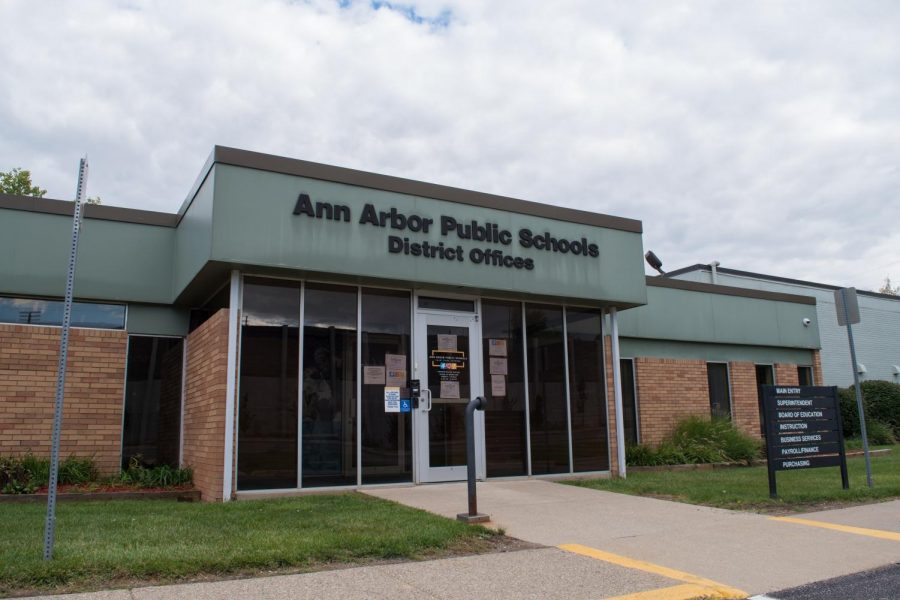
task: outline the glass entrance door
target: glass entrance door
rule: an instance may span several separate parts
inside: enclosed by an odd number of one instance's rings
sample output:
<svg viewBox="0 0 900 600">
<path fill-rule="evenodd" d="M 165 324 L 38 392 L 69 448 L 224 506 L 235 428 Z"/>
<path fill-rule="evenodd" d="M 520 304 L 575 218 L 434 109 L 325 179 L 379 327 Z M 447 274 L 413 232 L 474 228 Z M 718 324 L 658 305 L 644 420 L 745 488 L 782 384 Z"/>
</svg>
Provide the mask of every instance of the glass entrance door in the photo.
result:
<svg viewBox="0 0 900 600">
<path fill-rule="evenodd" d="M 419 482 L 433 482 L 462 480 L 466 478 L 466 436 L 465 409 L 470 399 L 483 394 L 480 327 L 475 315 L 441 314 L 421 311 L 417 316 L 416 335 L 416 376 L 420 381 L 423 393 L 416 411 L 416 448 Z M 479 479 L 484 477 L 483 413 L 476 410 L 476 466 Z"/>
</svg>

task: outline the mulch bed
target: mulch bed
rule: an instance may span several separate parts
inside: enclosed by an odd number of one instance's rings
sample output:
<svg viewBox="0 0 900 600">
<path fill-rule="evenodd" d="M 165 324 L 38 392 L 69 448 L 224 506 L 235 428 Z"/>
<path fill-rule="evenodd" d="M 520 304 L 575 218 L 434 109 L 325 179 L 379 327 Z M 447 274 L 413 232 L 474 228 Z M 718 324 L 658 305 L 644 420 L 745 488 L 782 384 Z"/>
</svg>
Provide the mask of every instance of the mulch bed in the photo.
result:
<svg viewBox="0 0 900 600">
<path fill-rule="evenodd" d="M 144 488 L 119 484 L 67 484 L 58 486 L 57 496 L 58 500 L 111 500 L 134 499 L 171 499 L 179 501 L 200 501 L 200 492 L 189 485 L 168 487 Z M 0 503 L 7 502 L 47 502 L 47 487 L 44 486 L 32 494 L 0 494 Z"/>
</svg>

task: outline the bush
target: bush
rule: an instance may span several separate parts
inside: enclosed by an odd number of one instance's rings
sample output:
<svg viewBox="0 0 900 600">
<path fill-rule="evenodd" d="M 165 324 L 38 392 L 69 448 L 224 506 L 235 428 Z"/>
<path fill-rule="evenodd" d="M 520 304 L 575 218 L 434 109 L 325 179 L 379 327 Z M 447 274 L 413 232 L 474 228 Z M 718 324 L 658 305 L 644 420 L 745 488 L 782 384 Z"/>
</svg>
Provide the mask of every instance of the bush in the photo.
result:
<svg viewBox="0 0 900 600">
<path fill-rule="evenodd" d="M 117 478 L 118 482 L 128 485 L 134 485 L 138 487 L 165 487 L 182 485 L 192 483 L 192 472 L 191 468 L 180 469 L 165 465 L 146 468 L 142 463 L 140 456 L 135 456 L 130 459 L 128 468 L 123 470 Z"/>
<path fill-rule="evenodd" d="M 655 448 L 645 445 L 636 445 L 626 448 L 626 462 L 633 466 L 649 466 L 725 462 L 750 462 L 760 456 L 761 442 L 757 439 L 741 432 L 729 420 L 719 419 L 709 419 L 697 416 L 693 416 L 680 421 L 670 437 Z"/>
<path fill-rule="evenodd" d="M 31 474 L 24 466 L 21 460 L 10 457 L 0 457 L 0 493 L 9 494 L 24 494 L 33 493 L 37 487 L 34 482 Z"/>
<path fill-rule="evenodd" d="M 890 427 L 893 431 L 893 438 L 900 438 L 900 385 L 888 381 L 872 380 L 861 382 L 861 388 L 863 399 L 863 403 L 867 424 L 871 421 L 878 421 Z M 841 413 L 845 438 L 861 435 L 854 387 L 850 386 L 839 390 Z"/>
<path fill-rule="evenodd" d="M 895 435 L 892 428 L 888 425 L 882 422 L 874 420 L 872 421 L 867 421 L 867 437 L 869 444 L 876 445 L 892 445 L 896 443 Z"/>
</svg>

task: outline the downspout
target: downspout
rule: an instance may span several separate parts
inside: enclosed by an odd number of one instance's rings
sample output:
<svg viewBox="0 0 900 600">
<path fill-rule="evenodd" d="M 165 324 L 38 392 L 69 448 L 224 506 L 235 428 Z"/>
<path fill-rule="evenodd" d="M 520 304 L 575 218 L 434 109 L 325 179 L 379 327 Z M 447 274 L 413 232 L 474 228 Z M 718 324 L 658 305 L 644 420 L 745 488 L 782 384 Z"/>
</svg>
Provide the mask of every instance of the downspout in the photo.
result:
<svg viewBox="0 0 900 600">
<path fill-rule="evenodd" d="M 714 285 L 718 284 L 718 276 L 717 269 L 720 265 L 720 261 L 712 261 L 709 265 L 711 268 L 711 278 Z"/>
</svg>

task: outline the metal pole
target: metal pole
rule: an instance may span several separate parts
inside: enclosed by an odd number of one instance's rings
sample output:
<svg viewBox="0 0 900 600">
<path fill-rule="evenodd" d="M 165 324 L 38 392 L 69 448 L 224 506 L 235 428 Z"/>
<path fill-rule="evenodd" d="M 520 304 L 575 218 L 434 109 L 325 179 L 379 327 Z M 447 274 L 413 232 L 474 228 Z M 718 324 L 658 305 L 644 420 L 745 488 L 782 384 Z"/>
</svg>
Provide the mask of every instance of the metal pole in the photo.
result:
<svg viewBox="0 0 900 600">
<path fill-rule="evenodd" d="M 80 160 L 78 181 L 74 208 L 72 237 L 65 292 L 63 318 L 60 343 L 53 429 L 52 434 L 50 474 L 45 529 L 43 559 L 52 560 L 55 534 L 56 506 L 60 443 L 68 344 L 73 297 L 74 279 L 77 256 L 77 248 L 82 217 L 82 202 L 84 198 L 88 169 L 87 157 Z"/>
<path fill-rule="evenodd" d="M 487 403 L 484 397 L 477 397 L 469 401 L 466 407 L 466 434 L 467 462 L 468 512 L 456 515 L 459 520 L 469 523 L 477 523 L 489 521 L 489 515 L 479 514 L 477 508 L 476 485 L 475 431 L 475 410 L 484 410 Z"/>
<path fill-rule="evenodd" d="M 624 427 L 623 402 L 621 383 L 621 374 L 620 353 L 617 318 L 617 308 L 609 308 L 611 336 L 612 369 L 613 377 L 615 413 L 615 424 L 617 447 L 617 460 L 619 477 L 627 478 Z"/>
<path fill-rule="evenodd" d="M 856 397 L 859 416 L 864 453 L 867 481 L 868 488 L 873 486 L 871 467 L 866 428 L 861 389 L 859 379 L 857 361 L 848 305 L 844 289 L 842 288 L 841 293 L 845 319 L 847 326 L 848 337 L 850 350 Z"/>
</svg>

